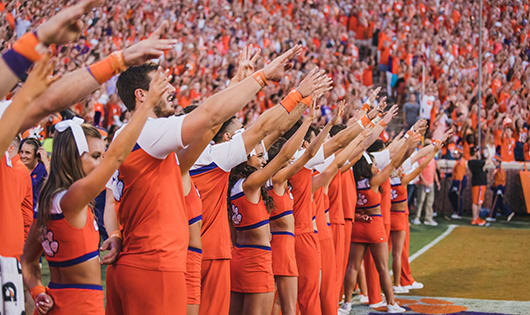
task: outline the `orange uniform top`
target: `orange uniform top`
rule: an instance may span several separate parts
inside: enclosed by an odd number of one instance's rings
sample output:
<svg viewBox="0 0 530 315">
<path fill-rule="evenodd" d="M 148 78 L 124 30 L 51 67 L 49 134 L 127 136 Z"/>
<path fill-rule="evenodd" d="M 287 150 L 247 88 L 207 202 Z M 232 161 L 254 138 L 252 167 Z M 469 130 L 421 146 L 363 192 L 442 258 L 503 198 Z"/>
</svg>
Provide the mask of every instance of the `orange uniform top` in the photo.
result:
<svg viewBox="0 0 530 315">
<path fill-rule="evenodd" d="M 325 201 L 328 200 L 328 195 L 324 194 L 322 186 L 321 188 L 314 192 L 314 202 L 316 209 L 316 221 L 318 234 L 320 241 L 332 238 L 332 234 L 330 228 L 327 223 L 326 214 L 329 210 L 327 207 L 330 203 Z"/>
<path fill-rule="evenodd" d="M 467 165 L 466 160 L 462 158 L 455 163 L 455 164 L 453 168 L 453 180 L 463 181 L 461 180 L 463 180 L 466 173 Z"/>
<path fill-rule="evenodd" d="M 287 186 L 284 193 L 281 197 L 271 187 L 268 191 L 268 195 L 273 199 L 274 203 L 274 208 L 270 214 L 270 220 L 274 220 L 278 219 L 287 215 L 293 215 L 293 197 Z"/>
<path fill-rule="evenodd" d="M 496 168 L 494 172 L 494 183 L 495 187 L 500 186 L 505 186 L 506 184 L 506 171 L 501 167 L 497 168 Z"/>
<path fill-rule="evenodd" d="M 184 116 L 173 116 L 168 118 L 148 118 L 135 146 L 130 154 L 118 169 L 115 198 L 119 203 L 118 217 L 122 233 L 122 249 L 117 264 L 127 265 L 141 269 L 163 271 L 186 271 L 186 260 L 189 237 L 187 211 L 183 190 L 180 170 L 177 158 L 174 152 L 183 146 L 180 133 Z"/>
<path fill-rule="evenodd" d="M 357 197 L 356 210 L 367 210 L 382 206 L 381 203 L 382 198 L 380 193 L 373 190 L 370 185 L 369 179 L 364 179 L 357 182 Z"/>
<path fill-rule="evenodd" d="M 501 157 L 502 161 L 507 162 L 511 162 L 515 160 L 514 157 L 515 139 L 512 137 L 508 138 L 504 138 L 502 139 L 501 148 Z"/>
<path fill-rule="evenodd" d="M 200 194 L 195 186 L 192 181 L 192 186 L 189 193 L 185 196 L 185 200 L 187 208 L 188 225 L 191 225 L 201 220 L 202 218 L 202 202 L 200 198 Z"/>
<path fill-rule="evenodd" d="M 16 157 L 12 160 L 7 158 L 7 152 L 0 157 L 0 252 L 0 256 L 9 257 L 18 257 L 22 255 L 25 238 L 25 230 L 29 229 L 33 219 L 32 208 L 32 191 L 30 174 L 26 167 Z M 25 170 L 26 176 L 22 176 Z M 28 212 L 31 208 L 31 214 Z"/>
<path fill-rule="evenodd" d="M 391 191 L 391 212 L 404 212 L 408 214 L 408 205 L 407 200 L 408 202 L 407 188 L 402 184 L 401 179 L 400 177 L 392 177 L 391 179 L 390 177 Z M 405 202 L 406 210 L 394 210 L 394 205 L 400 204 Z"/>
<path fill-rule="evenodd" d="M 50 266 L 55 267 L 67 267 L 75 265 L 91 259 L 99 255 L 99 239 L 98 226 L 95 220 L 92 210 L 88 210 L 85 226 L 81 229 L 71 226 L 65 218 L 59 203 L 66 192 L 65 189 L 54 196 L 51 203 L 50 217 L 43 235 L 43 239 L 41 243 L 47 260 Z"/>
<path fill-rule="evenodd" d="M 244 194 L 242 186 L 244 179 L 240 179 L 232 188 L 230 197 L 231 211 L 230 216 L 235 229 L 239 231 L 243 231 L 252 229 L 269 224 L 269 213 L 266 208 L 263 200 L 260 194 L 260 199 L 257 204 L 250 202 Z"/>
<path fill-rule="evenodd" d="M 237 133 L 230 141 L 207 146 L 190 171 L 190 174 L 200 194 L 203 206 L 202 215 L 202 220 L 201 237 L 203 253 L 203 259 L 231 259 L 232 244 L 227 216 L 228 211 L 227 206 L 228 185 L 230 170 L 239 164 L 247 160 L 247 155 L 243 139 L 241 133 Z"/>
<path fill-rule="evenodd" d="M 388 179 L 381 185 L 381 210 L 384 222 L 384 224 L 388 224 L 387 225 L 391 224 L 391 219 L 390 215 L 391 209 L 391 189 L 390 178 L 386 178 Z"/>
<path fill-rule="evenodd" d="M 353 173 L 351 168 L 341 174 L 342 201 L 344 214 L 344 219 L 354 220 L 353 219 L 355 215 L 355 211 L 357 200 L 357 195 L 356 184 Z"/>
<path fill-rule="evenodd" d="M 292 188 L 291 192 L 294 200 L 293 207 L 293 212 L 295 220 L 295 234 L 306 233 L 312 233 L 314 232 L 312 219 L 315 213 L 315 209 L 312 198 L 312 172 L 313 166 L 320 164 L 324 162 L 324 156 L 323 147 L 321 147 L 315 156 L 299 171 L 288 180 Z M 295 154 L 295 159 L 301 155 L 303 151 L 300 151 Z"/>
<path fill-rule="evenodd" d="M 342 177 L 340 170 L 334 177 L 331 181 L 328 187 L 329 211 L 329 215 L 330 223 L 337 224 L 345 224 L 344 217 L 344 213 L 342 195 L 342 180 L 341 175 Z"/>
</svg>

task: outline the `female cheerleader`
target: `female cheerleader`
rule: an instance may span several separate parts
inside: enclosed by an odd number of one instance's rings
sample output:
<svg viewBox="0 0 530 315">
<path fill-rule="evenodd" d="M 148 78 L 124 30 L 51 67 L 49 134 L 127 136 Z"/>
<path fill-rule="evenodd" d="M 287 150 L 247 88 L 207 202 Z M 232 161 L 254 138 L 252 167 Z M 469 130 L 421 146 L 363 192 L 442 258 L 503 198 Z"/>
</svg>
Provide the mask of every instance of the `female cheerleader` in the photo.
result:
<svg viewBox="0 0 530 315">
<path fill-rule="evenodd" d="M 83 124 L 81 119 L 66 120 L 57 124 L 49 176 L 39 196 L 38 215 L 37 222 L 32 225 L 22 259 L 22 271 L 25 284 L 30 288 L 39 314 L 104 314 L 104 302 L 101 281 L 99 253 L 99 236 L 90 203 L 101 191 L 114 172 L 130 153 L 147 119 L 148 114 L 158 103 L 169 87 L 169 79 L 159 69 L 151 82 L 147 101 L 135 113 L 128 124 L 112 143 L 105 153 L 105 144 L 97 129 L 89 125 Z M 43 250 L 50 267 L 50 282 L 47 289 L 42 284 L 39 260 Z"/>
<path fill-rule="evenodd" d="M 380 276 L 381 286 L 385 294 L 387 302 L 387 309 L 389 313 L 398 313 L 406 311 L 395 302 L 392 290 L 392 282 L 387 268 L 388 260 L 388 249 L 386 233 L 381 214 L 381 200 L 380 187 L 390 175 L 392 171 L 402 163 L 404 155 L 408 148 L 416 145 L 419 140 L 419 135 L 415 135 L 407 140 L 407 144 L 400 149 L 396 157 L 382 171 L 378 172 L 373 159 L 371 155 L 365 154 L 353 167 L 354 176 L 357 184 L 357 195 L 356 220 L 353 224 L 349 263 L 344 284 L 344 292 L 347 300 L 341 308 L 348 308 L 357 277 L 357 273 L 367 248 L 369 248 L 374 258 L 378 272 Z"/>
</svg>

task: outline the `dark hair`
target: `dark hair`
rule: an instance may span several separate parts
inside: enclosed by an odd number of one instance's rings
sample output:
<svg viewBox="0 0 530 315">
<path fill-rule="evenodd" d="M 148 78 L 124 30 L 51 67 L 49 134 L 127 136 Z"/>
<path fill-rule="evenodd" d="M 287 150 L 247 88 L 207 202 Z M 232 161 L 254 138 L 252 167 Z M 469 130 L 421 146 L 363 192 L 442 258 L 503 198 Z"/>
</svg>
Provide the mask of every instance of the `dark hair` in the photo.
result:
<svg viewBox="0 0 530 315">
<path fill-rule="evenodd" d="M 225 132 L 228 127 L 236 118 L 237 117 L 233 116 L 224 122 L 216 134 L 213 138 L 214 143 L 218 143 L 222 142 L 222 139 Z"/>
<path fill-rule="evenodd" d="M 281 137 L 280 137 L 273 143 L 267 152 L 268 156 L 268 161 L 272 161 L 281 150 L 283 146 L 287 141 L 285 138 Z"/>
<path fill-rule="evenodd" d="M 229 176 L 228 194 L 227 199 L 228 204 L 228 208 L 231 209 L 230 204 L 230 196 L 232 189 L 238 180 L 245 178 L 248 178 L 251 174 L 257 170 L 255 167 L 251 166 L 246 162 L 243 162 L 232 169 Z M 261 196 L 269 213 L 274 209 L 274 202 L 272 198 L 268 194 L 264 185 L 260 189 Z"/>
<path fill-rule="evenodd" d="M 335 125 L 331 128 L 329 133 L 331 138 L 332 137 L 336 135 L 336 134 L 345 129 L 346 129 L 346 125 L 342 124 L 338 124 L 336 125 Z"/>
<path fill-rule="evenodd" d="M 38 208 L 37 225 L 41 230 L 46 226 L 49 216 L 52 200 L 56 193 L 69 188 L 75 182 L 85 176 L 82 166 L 82 162 L 71 129 L 68 129 L 55 135 L 53 143 L 53 153 L 50 162 L 50 168 L 49 173 L 40 193 L 38 201 Z M 95 127 L 87 124 L 83 124 L 82 129 L 86 138 L 91 137 L 101 139 L 101 135 Z"/>
<path fill-rule="evenodd" d="M 151 79 L 148 74 L 158 69 L 158 65 L 151 63 L 147 63 L 145 64 L 131 67 L 119 75 L 116 85 L 119 97 L 129 111 L 135 110 L 136 102 L 135 90 L 138 89 L 149 90 Z"/>
<path fill-rule="evenodd" d="M 26 138 L 21 141 L 19 146 L 18 151 L 19 153 L 22 149 L 22 147 L 25 143 L 34 147 L 34 157 L 37 157 L 37 152 L 41 145 L 40 141 L 38 139 L 34 138 Z"/>
<path fill-rule="evenodd" d="M 354 176 L 356 181 L 359 181 L 363 179 L 371 179 L 373 175 L 372 172 L 372 164 L 369 164 L 366 160 L 364 156 L 363 156 L 356 162 L 352 168 L 353 170 Z M 372 160 L 372 155 L 368 153 L 368 154 Z"/>
<path fill-rule="evenodd" d="M 369 152 L 377 152 L 383 150 L 385 146 L 384 147 L 384 142 L 380 139 L 378 139 L 368 147 L 366 151 Z"/>
</svg>

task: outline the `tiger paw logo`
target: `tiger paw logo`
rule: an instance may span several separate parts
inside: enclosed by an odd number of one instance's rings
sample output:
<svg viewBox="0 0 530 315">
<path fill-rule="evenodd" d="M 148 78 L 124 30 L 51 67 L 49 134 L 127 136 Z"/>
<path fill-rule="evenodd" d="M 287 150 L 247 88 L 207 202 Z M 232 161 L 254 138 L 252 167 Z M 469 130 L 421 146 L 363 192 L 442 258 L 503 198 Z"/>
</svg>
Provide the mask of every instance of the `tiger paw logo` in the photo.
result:
<svg viewBox="0 0 530 315">
<path fill-rule="evenodd" d="M 239 213 L 239 209 L 234 205 L 232 205 L 232 221 L 235 225 L 239 225 L 240 224 L 242 219 L 242 215 Z"/>
<path fill-rule="evenodd" d="M 358 197 L 357 201 L 357 205 L 362 206 L 366 204 L 367 204 L 368 201 L 365 195 L 363 194 L 359 194 Z"/>
<path fill-rule="evenodd" d="M 59 245 L 57 241 L 54 238 L 53 232 L 48 230 L 44 235 L 44 239 L 42 242 L 42 246 L 47 256 L 52 257 L 57 253 Z"/>
<path fill-rule="evenodd" d="M 396 190 L 392 189 L 391 190 L 391 198 L 392 200 L 396 198 L 397 198 L 398 194 Z"/>
</svg>

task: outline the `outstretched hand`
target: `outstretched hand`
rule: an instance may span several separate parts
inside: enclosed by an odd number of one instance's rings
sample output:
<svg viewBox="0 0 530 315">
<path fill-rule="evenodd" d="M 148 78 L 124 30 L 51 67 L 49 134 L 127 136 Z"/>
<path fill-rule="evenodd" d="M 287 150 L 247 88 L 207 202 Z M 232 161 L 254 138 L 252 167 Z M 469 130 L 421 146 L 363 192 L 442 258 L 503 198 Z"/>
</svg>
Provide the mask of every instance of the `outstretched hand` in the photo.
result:
<svg viewBox="0 0 530 315">
<path fill-rule="evenodd" d="M 327 91 L 331 89 L 331 86 L 333 82 L 326 74 L 324 70 L 320 70 L 316 67 L 311 70 L 307 76 L 302 80 L 297 88 L 298 92 L 303 96 L 301 97 L 306 97 L 312 94 L 322 94 Z"/>
<path fill-rule="evenodd" d="M 261 51 L 261 48 L 252 46 L 253 45 L 249 45 L 244 47 L 241 52 L 238 58 L 238 68 L 233 80 L 238 82 L 250 76 L 254 71 L 255 73 L 256 63 L 259 59 Z"/>
<path fill-rule="evenodd" d="M 341 123 L 343 114 L 344 113 L 344 109 L 346 105 L 346 101 L 345 100 L 341 100 L 338 105 L 337 108 L 337 110 L 331 122 L 333 124 L 331 125 L 336 125 L 340 123 Z"/>
<path fill-rule="evenodd" d="M 388 112 L 384 115 L 382 120 L 387 124 L 397 115 L 399 109 L 397 105 L 393 105 Z"/>
<path fill-rule="evenodd" d="M 139 65 L 144 63 L 151 59 L 159 58 L 165 51 L 170 49 L 179 41 L 172 39 L 163 39 L 161 34 L 166 34 L 169 26 L 168 22 L 164 21 L 161 26 L 152 33 L 150 37 L 135 44 L 123 50 L 123 56 L 125 65 L 128 66 Z"/>
<path fill-rule="evenodd" d="M 42 43 L 46 45 L 55 44 L 64 44 L 78 39 L 83 27 L 83 23 L 80 19 L 83 15 L 87 13 L 94 7 L 102 3 L 102 0 L 84 0 L 74 5 L 62 10 L 57 14 L 42 24 L 37 29 L 37 36 Z"/>
<path fill-rule="evenodd" d="M 43 58 L 35 64 L 33 69 L 29 74 L 27 79 L 22 88 L 22 91 L 26 91 L 24 93 L 33 99 L 37 98 L 41 94 L 54 82 L 58 80 L 61 77 L 58 75 L 53 76 L 53 71 L 56 63 L 56 59 L 50 59 L 50 54 L 48 53 L 43 56 Z"/>
<path fill-rule="evenodd" d="M 283 54 L 274 59 L 273 61 L 266 65 L 263 69 L 266 79 L 274 81 L 281 79 L 287 69 L 288 71 L 292 66 L 291 62 L 290 64 L 291 59 L 298 55 L 302 50 L 302 45 L 296 45 Z"/>
</svg>

